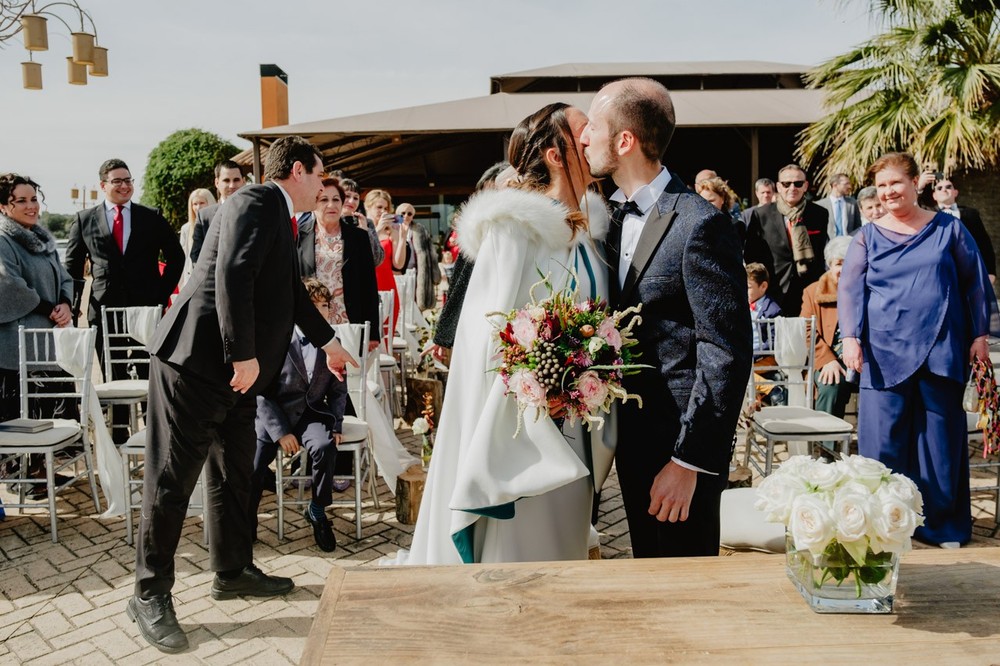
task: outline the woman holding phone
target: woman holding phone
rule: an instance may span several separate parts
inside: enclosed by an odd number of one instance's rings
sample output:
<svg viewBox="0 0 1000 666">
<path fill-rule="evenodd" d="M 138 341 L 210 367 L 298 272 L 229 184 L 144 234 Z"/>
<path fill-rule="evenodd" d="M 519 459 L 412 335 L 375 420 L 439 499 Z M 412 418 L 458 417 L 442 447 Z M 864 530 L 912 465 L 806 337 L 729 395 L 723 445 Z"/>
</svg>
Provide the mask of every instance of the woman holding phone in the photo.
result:
<svg viewBox="0 0 1000 666">
<path fill-rule="evenodd" d="M 394 248 L 404 247 L 400 261 L 405 261 L 405 242 L 399 243 L 401 225 L 396 223 L 396 217 L 393 212 L 391 195 L 386 190 L 376 189 L 368 192 L 365 198 L 365 211 L 369 218 L 374 222 L 384 254 L 384 258 L 376 267 L 376 280 L 379 291 L 392 291 L 394 295 L 393 317 L 391 330 L 395 331 L 399 310 L 399 299 L 393 274 L 393 269 L 397 262 Z"/>
</svg>

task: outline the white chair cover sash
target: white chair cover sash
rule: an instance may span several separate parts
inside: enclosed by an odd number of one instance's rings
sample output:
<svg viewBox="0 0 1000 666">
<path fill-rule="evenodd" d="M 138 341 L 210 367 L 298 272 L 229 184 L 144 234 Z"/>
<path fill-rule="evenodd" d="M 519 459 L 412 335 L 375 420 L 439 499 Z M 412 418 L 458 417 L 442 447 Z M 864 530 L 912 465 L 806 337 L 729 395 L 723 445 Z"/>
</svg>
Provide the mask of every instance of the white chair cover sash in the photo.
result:
<svg viewBox="0 0 1000 666">
<path fill-rule="evenodd" d="M 372 454 L 377 465 L 379 474 L 385 481 L 390 491 L 394 496 L 396 487 L 396 479 L 412 465 L 419 464 L 419 460 L 408 452 L 395 435 L 392 423 L 382 409 L 378 407 L 378 401 L 372 393 L 362 371 L 349 367 L 347 377 L 348 386 L 352 390 L 363 390 L 368 392 L 365 399 L 370 408 L 366 409 L 365 420 L 368 425 L 371 436 Z M 333 327 L 343 347 L 351 352 L 358 361 L 357 352 L 361 343 L 361 338 L 358 332 L 349 325 L 333 325 Z M 377 355 L 369 354 L 369 362 L 374 359 L 377 364 Z"/>
<path fill-rule="evenodd" d="M 96 390 L 91 383 L 88 414 L 80 414 L 91 435 L 90 440 L 94 444 L 99 480 L 108 505 L 107 510 L 101 514 L 102 519 L 124 514 L 126 505 L 126 487 L 119 453 L 113 442 L 105 422 Z M 93 354 L 94 350 L 85 344 L 86 331 L 82 329 L 68 328 L 54 328 L 54 337 L 56 360 L 59 365 L 74 377 L 81 378 L 84 372 L 87 354 Z"/>
<path fill-rule="evenodd" d="M 407 325 L 412 323 L 418 328 L 427 328 L 427 323 L 420 312 L 415 300 L 415 276 L 409 273 L 394 276 L 399 296 L 401 315 L 397 318 L 396 327 L 396 335 L 402 338 L 406 343 L 408 355 L 415 361 L 419 359 L 420 348 L 417 338 Z"/>
<path fill-rule="evenodd" d="M 162 309 L 157 306 L 142 307 L 130 307 L 126 309 L 126 321 L 129 333 L 135 340 L 144 345 L 148 345 L 152 338 L 161 315 Z"/>
<path fill-rule="evenodd" d="M 806 319 L 801 317 L 777 317 L 775 321 L 775 358 L 778 366 L 800 366 L 806 364 L 808 357 L 808 350 L 806 346 Z M 806 387 L 802 385 L 788 385 L 788 406 L 812 407 L 806 404 Z"/>
</svg>

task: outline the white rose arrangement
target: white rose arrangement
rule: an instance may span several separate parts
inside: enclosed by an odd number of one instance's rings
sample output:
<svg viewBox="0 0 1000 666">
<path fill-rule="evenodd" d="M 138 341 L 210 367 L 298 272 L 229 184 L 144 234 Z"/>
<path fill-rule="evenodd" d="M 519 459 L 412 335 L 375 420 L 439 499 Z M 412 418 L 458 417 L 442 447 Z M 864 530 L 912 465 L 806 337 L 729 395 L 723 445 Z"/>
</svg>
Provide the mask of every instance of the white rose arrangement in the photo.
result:
<svg viewBox="0 0 1000 666">
<path fill-rule="evenodd" d="M 860 583 L 877 583 L 884 574 L 884 567 L 893 555 L 900 555 L 910 550 L 912 533 L 923 523 L 921 494 L 914 483 L 903 475 L 894 473 L 880 462 L 860 456 L 849 456 L 832 463 L 795 455 L 763 480 L 758 488 L 755 508 L 765 513 L 767 521 L 783 523 L 796 552 L 808 551 L 816 563 L 825 562 L 824 579 L 829 577 L 841 582 L 853 574 L 860 593 Z"/>
</svg>

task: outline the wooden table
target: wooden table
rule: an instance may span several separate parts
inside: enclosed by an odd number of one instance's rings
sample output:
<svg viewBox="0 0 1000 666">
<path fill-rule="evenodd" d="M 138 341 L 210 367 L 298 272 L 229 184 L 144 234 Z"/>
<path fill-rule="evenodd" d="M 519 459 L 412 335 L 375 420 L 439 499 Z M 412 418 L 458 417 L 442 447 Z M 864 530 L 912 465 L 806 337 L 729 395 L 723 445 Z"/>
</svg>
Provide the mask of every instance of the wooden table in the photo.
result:
<svg viewBox="0 0 1000 666">
<path fill-rule="evenodd" d="M 925 549 L 906 554 L 902 560 L 895 611 L 892 615 L 819 615 L 810 610 L 784 572 L 784 555 L 739 554 L 731 557 L 450 566 L 334 569 L 330 574 L 302 659 L 303 664 L 380 663 L 576 663 L 618 665 L 645 663 L 875 663 L 1000 664 L 1000 548 L 971 548 L 955 551 Z"/>
</svg>

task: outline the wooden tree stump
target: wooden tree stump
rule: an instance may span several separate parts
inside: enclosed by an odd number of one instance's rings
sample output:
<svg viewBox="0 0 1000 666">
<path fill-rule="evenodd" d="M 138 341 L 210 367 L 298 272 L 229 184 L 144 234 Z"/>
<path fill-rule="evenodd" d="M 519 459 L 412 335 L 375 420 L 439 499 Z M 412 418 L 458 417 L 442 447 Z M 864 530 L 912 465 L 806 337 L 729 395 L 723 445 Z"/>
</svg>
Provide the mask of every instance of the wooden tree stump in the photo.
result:
<svg viewBox="0 0 1000 666">
<path fill-rule="evenodd" d="M 396 516 L 398 521 L 403 524 L 411 525 L 416 523 L 418 515 L 426 480 L 426 473 L 420 465 L 414 465 L 397 478 L 396 495 Z"/>
</svg>

